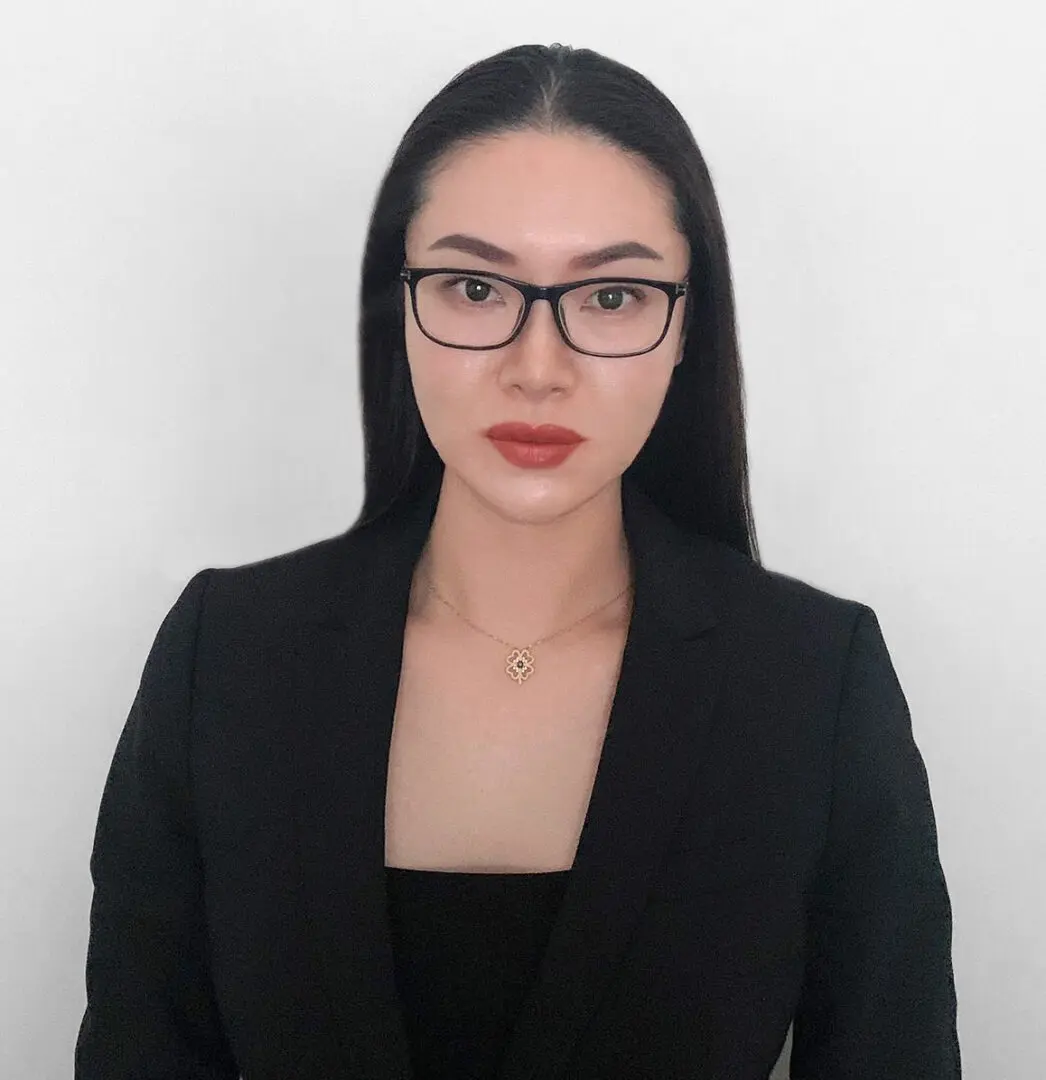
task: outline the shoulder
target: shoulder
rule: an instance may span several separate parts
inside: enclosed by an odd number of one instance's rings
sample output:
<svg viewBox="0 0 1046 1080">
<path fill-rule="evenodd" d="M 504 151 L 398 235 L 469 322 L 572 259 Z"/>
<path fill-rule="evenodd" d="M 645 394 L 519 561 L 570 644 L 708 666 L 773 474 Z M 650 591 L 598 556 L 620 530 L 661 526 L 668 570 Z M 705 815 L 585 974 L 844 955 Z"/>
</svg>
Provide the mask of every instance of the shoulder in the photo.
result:
<svg viewBox="0 0 1046 1080">
<path fill-rule="evenodd" d="M 841 595 L 779 569 L 765 567 L 723 542 L 701 535 L 688 533 L 683 541 L 686 554 L 682 565 L 695 575 L 722 629 L 749 641 L 784 639 L 794 645 L 818 648 L 829 642 L 849 641 L 863 616 L 876 617 L 871 607 L 860 599 Z M 203 608 L 225 623 L 238 618 L 264 622 L 326 611 L 333 599 L 353 593 L 387 556 L 394 561 L 396 555 L 367 527 L 351 530 L 290 550 L 247 563 L 204 569 L 193 580 L 202 579 Z"/>
<path fill-rule="evenodd" d="M 864 620 L 876 618 L 873 609 L 861 599 L 838 594 L 779 569 L 772 569 L 760 564 L 728 545 L 704 536 L 691 536 L 690 550 L 720 624 L 726 630 L 746 640 L 765 643 L 777 640 L 792 649 L 804 652 L 828 649 L 845 653 L 858 625 Z"/>
<path fill-rule="evenodd" d="M 356 533 L 351 530 L 291 550 L 274 554 L 257 560 L 225 566 L 210 566 L 198 573 L 193 580 L 202 579 L 202 607 L 205 615 L 228 624 L 229 620 L 248 619 L 263 623 L 295 618 L 308 612 L 321 612 L 331 599 L 362 573 L 359 556 L 362 545 Z"/>
<path fill-rule="evenodd" d="M 821 611 L 846 611 L 851 614 L 868 607 L 862 600 L 840 595 L 780 569 L 772 569 L 755 561 L 726 544 L 705 536 L 691 535 L 689 539 L 694 556 L 702 566 L 710 582 L 714 582 L 721 594 L 739 599 L 745 597 L 766 604 Z"/>
</svg>

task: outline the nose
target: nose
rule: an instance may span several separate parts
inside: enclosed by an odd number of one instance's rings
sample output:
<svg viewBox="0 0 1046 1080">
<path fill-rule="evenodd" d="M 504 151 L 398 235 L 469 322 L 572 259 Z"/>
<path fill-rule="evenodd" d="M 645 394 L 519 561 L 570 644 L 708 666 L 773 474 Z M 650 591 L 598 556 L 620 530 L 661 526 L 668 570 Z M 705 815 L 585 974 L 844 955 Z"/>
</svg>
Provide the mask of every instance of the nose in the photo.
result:
<svg viewBox="0 0 1046 1080">
<path fill-rule="evenodd" d="M 563 392 L 573 384 L 577 371 L 574 352 L 560 335 L 550 303 L 544 299 L 533 302 L 524 326 L 515 340 L 504 350 L 505 358 L 502 373 L 505 380 L 531 393 Z"/>
</svg>

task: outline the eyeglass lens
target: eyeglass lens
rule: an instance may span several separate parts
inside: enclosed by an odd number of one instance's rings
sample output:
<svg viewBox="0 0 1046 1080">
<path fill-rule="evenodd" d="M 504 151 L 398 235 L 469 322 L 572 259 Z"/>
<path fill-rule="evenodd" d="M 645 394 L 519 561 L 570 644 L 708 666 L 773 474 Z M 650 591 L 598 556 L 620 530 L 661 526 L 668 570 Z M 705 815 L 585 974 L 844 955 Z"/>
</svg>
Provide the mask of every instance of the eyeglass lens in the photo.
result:
<svg viewBox="0 0 1046 1080">
<path fill-rule="evenodd" d="M 448 345 L 491 349 L 503 343 L 514 332 L 524 306 L 524 297 L 513 285 L 480 275 L 447 273 L 429 275 L 416 282 L 417 319 L 426 333 Z M 605 355 L 623 355 L 651 348 L 665 332 L 670 303 L 667 293 L 655 287 L 607 280 L 573 289 L 563 296 L 559 308 L 570 342 L 580 349 Z"/>
</svg>

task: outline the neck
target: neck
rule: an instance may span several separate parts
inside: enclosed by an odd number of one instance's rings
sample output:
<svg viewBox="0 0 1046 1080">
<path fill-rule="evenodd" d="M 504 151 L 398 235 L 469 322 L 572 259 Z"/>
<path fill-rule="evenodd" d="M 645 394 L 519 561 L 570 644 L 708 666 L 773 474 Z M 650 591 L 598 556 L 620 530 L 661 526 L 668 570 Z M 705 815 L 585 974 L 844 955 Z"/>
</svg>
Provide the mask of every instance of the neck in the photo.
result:
<svg viewBox="0 0 1046 1080">
<path fill-rule="evenodd" d="M 416 566 L 410 613 L 423 621 L 463 622 L 428 590 L 430 584 L 463 615 L 488 632 L 510 641 L 529 641 L 557 631 L 608 603 L 631 582 L 630 559 L 623 526 L 620 482 L 609 485 L 578 508 L 550 521 L 514 521 L 479 496 L 446 469 L 428 539 Z M 630 598 L 627 592 L 592 618 L 589 630 L 622 616 Z"/>
</svg>

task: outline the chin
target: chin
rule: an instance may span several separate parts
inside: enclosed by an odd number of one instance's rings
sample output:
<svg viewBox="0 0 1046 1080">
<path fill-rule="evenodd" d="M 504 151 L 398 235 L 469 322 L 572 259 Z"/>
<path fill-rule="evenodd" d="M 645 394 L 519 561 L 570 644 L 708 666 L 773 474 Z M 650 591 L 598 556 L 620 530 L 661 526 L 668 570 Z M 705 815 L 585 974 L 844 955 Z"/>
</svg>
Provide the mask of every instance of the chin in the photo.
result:
<svg viewBox="0 0 1046 1080">
<path fill-rule="evenodd" d="M 609 485 L 619 481 L 620 477 L 596 478 L 589 475 L 568 474 L 564 469 L 522 471 L 516 476 L 497 475 L 493 470 L 471 470 L 467 473 L 453 473 L 453 483 L 462 485 L 477 499 L 507 520 L 523 524 L 541 524 L 551 522 L 575 510 L 597 495 Z"/>
</svg>

